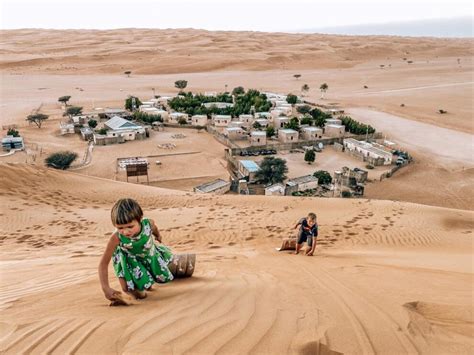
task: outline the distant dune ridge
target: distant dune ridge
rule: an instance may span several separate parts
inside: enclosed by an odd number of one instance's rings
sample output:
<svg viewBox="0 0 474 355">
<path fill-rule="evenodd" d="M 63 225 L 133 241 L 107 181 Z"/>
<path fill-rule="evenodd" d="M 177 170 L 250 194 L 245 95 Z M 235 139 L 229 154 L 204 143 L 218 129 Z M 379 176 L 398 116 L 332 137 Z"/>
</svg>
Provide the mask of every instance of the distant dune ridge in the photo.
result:
<svg viewBox="0 0 474 355">
<path fill-rule="evenodd" d="M 1 30 L 2 39 L 0 69 L 9 72 L 27 71 L 31 73 L 121 73 L 133 64 L 133 74 L 156 74 L 234 70 L 312 69 L 337 68 L 348 68 L 364 61 L 382 59 L 389 57 L 404 57 L 409 52 L 410 57 L 461 56 L 474 53 L 471 39 L 446 40 L 431 38 L 395 38 L 383 36 L 365 37 L 309 34 L 219 31 L 215 32 L 185 29 L 169 30 L 139 29 L 104 30 L 47 30 L 23 29 L 23 30 Z"/>
<path fill-rule="evenodd" d="M 444 18 L 409 21 L 392 22 L 375 24 L 366 24 L 343 26 L 326 27 L 310 29 L 304 29 L 294 32 L 335 34 L 344 35 L 382 35 L 399 36 L 422 37 L 460 38 L 473 38 L 474 17 L 465 16 L 467 17 Z"/>
</svg>

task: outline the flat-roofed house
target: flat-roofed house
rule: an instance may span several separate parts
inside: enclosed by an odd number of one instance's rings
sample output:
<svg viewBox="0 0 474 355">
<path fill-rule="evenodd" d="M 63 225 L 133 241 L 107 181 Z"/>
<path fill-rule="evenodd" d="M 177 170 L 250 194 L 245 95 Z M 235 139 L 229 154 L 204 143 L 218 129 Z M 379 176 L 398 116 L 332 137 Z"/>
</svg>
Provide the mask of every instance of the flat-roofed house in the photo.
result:
<svg viewBox="0 0 474 355">
<path fill-rule="evenodd" d="M 325 124 L 326 125 L 342 125 L 342 120 L 336 118 L 332 118 L 330 119 L 326 119 Z"/>
<path fill-rule="evenodd" d="M 280 129 L 278 132 L 278 138 L 281 143 L 284 143 L 297 142 L 298 140 L 299 133 L 296 131 L 292 129 Z"/>
<path fill-rule="evenodd" d="M 174 112 L 169 114 L 169 118 L 168 119 L 169 123 L 176 124 L 178 124 L 180 119 L 184 118 L 187 122 L 188 120 L 188 114 L 179 112 Z"/>
<path fill-rule="evenodd" d="M 243 122 L 245 127 L 249 127 L 253 124 L 254 120 L 254 119 L 253 115 L 249 114 L 241 114 L 243 115 L 239 115 L 238 120 L 239 121 Z"/>
<path fill-rule="evenodd" d="M 322 128 L 309 126 L 310 127 L 303 127 L 302 130 L 302 136 L 304 140 L 314 140 L 322 138 L 323 132 Z"/>
<path fill-rule="evenodd" d="M 269 120 L 264 118 L 259 118 L 254 120 L 254 124 L 257 123 L 262 127 L 264 128 L 268 127 L 269 123 Z"/>
<path fill-rule="evenodd" d="M 263 118 L 270 119 L 272 118 L 272 114 L 271 116 L 270 112 L 258 112 L 254 114 L 254 115 L 256 119 Z"/>
<path fill-rule="evenodd" d="M 208 122 L 208 120 L 207 115 L 193 115 L 191 119 L 191 124 L 194 126 L 206 126 Z"/>
<path fill-rule="evenodd" d="M 233 120 L 229 123 L 228 127 L 244 127 L 244 122 L 240 121 L 237 121 Z"/>
<path fill-rule="evenodd" d="M 286 194 L 290 196 L 293 192 L 304 191 L 309 189 L 313 189 L 317 188 L 318 184 L 318 178 L 312 175 L 307 175 L 303 176 L 288 180 L 286 184 Z"/>
<path fill-rule="evenodd" d="M 352 138 L 348 138 L 344 140 L 343 144 L 346 151 L 355 153 L 365 161 L 367 161 L 374 165 L 389 165 L 392 163 L 393 155 L 391 152 L 374 146 L 370 143 L 363 141 L 358 141 Z"/>
<path fill-rule="evenodd" d="M 3 150 L 9 151 L 14 149 L 16 150 L 20 150 L 24 149 L 24 144 L 23 137 L 15 137 L 12 135 L 6 135 L 2 140 L 2 146 Z"/>
<path fill-rule="evenodd" d="M 244 139 L 246 136 L 244 130 L 240 127 L 225 127 L 223 131 L 224 136 L 232 140 Z"/>
<path fill-rule="evenodd" d="M 257 163 L 251 160 L 240 160 L 238 164 L 238 171 L 240 175 L 244 178 L 247 178 L 249 182 L 254 182 L 256 173 L 260 170 L 260 168 Z"/>
<path fill-rule="evenodd" d="M 208 103 L 203 103 L 202 105 L 207 108 L 215 107 L 221 109 L 235 106 L 232 104 L 234 103 L 218 102 L 206 102 Z"/>
<path fill-rule="evenodd" d="M 289 117 L 283 116 L 278 116 L 280 117 L 275 117 L 273 120 L 273 127 L 277 130 L 283 129 L 285 125 L 285 124 L 289 123 L 290 119 Z"/>
<path fill-rule="evenodd" d="M 262 131 L 251 131 L 249 138 L 251 147 L 252 146 L 262 146 L 267 144 L 267 139 L 266 132 Z"/>
<path fill-rule="evenodd" d="M 213 116 L 213 123 L 215 127 L 227 127 L 231 121 L 231 116 L 229 115 L 217 115 Z"/>
<path fill-rule="evenodd" d="M 329 137 L 336 138 L 343 137 L 345 132 L 345 126 L 343 125 L 331 124 L 327 124 L 325 125 L 324 134 Z"/>
<path fill-rule="evenodd" d="M 231 183 L 222 179 L 216 179 L 216 180 L 206 183 L 202 184 L 193 188 L 194 192 L 199 193 L 207 193 L 216 194 L 221 195 L 219 194 L 224 194 L 230 190 Z"/>
</svg>

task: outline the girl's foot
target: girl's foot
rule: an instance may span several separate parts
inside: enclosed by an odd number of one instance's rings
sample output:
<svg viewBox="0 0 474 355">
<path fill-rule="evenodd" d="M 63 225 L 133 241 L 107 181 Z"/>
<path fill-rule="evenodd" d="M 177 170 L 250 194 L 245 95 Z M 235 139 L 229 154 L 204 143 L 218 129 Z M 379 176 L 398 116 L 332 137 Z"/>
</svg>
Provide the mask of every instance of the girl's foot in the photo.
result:
<svg viewBox="0 0 474 355">
<path fill-rule="evenodd" d="M 137 299 L 143 299 L 147 297 L 146 291 L 134 290 L 130 291 L 129 291 L 131 295 L 135 297 Z"/>
</svg>

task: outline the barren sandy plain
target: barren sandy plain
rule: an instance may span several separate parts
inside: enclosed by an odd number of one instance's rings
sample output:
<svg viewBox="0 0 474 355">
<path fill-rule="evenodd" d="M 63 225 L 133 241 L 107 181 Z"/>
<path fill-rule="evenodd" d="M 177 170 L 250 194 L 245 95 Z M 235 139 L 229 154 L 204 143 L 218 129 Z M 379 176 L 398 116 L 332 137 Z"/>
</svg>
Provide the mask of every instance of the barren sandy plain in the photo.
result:
<svg viewBox="0 0 474 355">
<path fill-rule="evenodd" d="M 474 226 L 472 141 L 473 41 L 421 38 L 333 36 L 173 30 L 56 31 L 40 30 L 2 31 L 0 124 L 17 124 L 27 143 L 38 145 L 45 153 L 68 148 L 82 155 L 87 147 L 77 137 L 59 137 L 60 109 L 56 101 L 60 95 L 72 95 L 71 103 L 86 107 L 119 107 L 129 93 L 148 99 L 154 87 L 157 94 L 174 94 L 173 81 L 185 78 L 191 91 L 211 91 L 238 86 L 285 93 L 298 91 L 305 82 L 311 87 L 306 99 L 321 104 L 339 104 L 357 118 L 371 123 L 414 154 L 416 161 L 390 179 L 367 188 L 368 199 L 332 199 L 250 196 L 205 196 L 176 190 L 180 179 L 225 176 L 223 146 L 203 133 L 189 132 L 188 143 L 177 142 L 176 153 L 200 151 L 165 163 L 171 167 L 161 188 L 115 181 L 115 158 L 125 156 L 161 154 L 156 144 L 172 141 L 171 131 L 155 132 L 149 141 L 94 148 L 92 164 L 77 171 L 61 172 L 43 168 L 40 157 L 35 165 L 25 164 L 25 153 L 0 158 L 0 307 L 0 352 L 5 353 L 252 353 L 263 354 L 290 353 L 308 354 L 369 353 L 470 353 L 474 351 L 472 230 Z M 111 230 L 109 211 L 117 197 L 135 197 L 160 227 L 166 244 L 177 252 L 197 252 L 198 262 L 194 277 L 159 286 L 148 298 L 129 307 L 110 308 L 101 293 L 97 276 L 97 264 Z M 309 211 L 317 212 L 321 232 L 315 257 L 274 251 L 282 238 L 293 234 L 292 225 Z M 41 112 L 52 115 L 41 129 L 24 124 L 25 116 L 41 105 Z M 318 86 L 324 81 L 330 85 L 323 101 Z M 449 111 L 445 116 L 437 113 L 439 108 Z M 129 79 L 122 72 L 126 70 L 133 71 Z"/>
</svg>

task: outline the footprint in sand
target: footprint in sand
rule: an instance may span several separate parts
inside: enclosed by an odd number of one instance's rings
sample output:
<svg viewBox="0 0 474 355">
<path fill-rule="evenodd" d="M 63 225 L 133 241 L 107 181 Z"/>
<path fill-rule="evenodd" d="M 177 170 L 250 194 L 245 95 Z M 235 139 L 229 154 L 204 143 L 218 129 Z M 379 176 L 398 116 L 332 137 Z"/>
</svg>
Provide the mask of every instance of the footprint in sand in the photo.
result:
<svg viewBox="0 0 474 355">
<path fill-rule="evenodd" d="M 211 245 L 207 247 L 210 249 L 217 249 L 222 247 L 218 245 L 217 245 Z"/>
<path fill-rule="evenodd" d="M 244 239 L 247 241 L 255 239 L 255 237 L 251 236 L 247 237 Z"/>
</svg>

